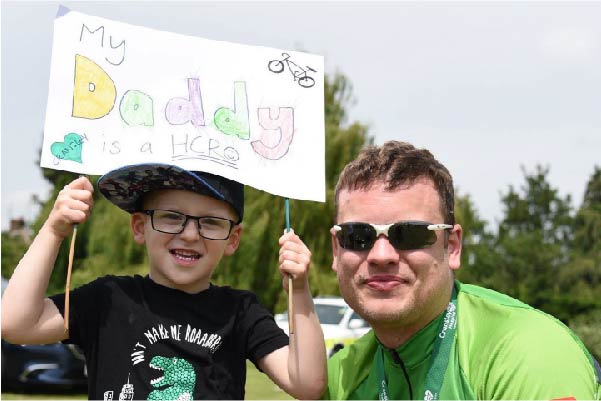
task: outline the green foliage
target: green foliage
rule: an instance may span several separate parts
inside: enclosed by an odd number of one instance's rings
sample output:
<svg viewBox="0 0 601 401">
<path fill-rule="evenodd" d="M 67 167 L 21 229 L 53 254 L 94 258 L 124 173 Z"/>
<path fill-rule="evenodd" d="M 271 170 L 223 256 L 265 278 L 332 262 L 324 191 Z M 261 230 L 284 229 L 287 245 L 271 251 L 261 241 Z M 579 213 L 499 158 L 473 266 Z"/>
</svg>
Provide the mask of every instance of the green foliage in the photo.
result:
<svg viewBox="0 0 601 401">
<path fill-rule="evenodd" d="M 601 259 L 601 167 L 595 167 L 595 171 L 587 184 L 582 206 L 576 216 L 575 223 L 574 250 L 581 254 L 591 257 L 599 262 Z"/>
<path fill-rule="evenodd" d="M 571 215 L 571 200 L 569 196 L 564 199 L 560 198 L 556 189 L 551 188 L 547 180 L 549 169 L 538 166 L 532 175 L 524 171 L 526 185 L 522 187 L 522 194 L 515 192 L 514 188 L 510 187 L 509 192 L 501 197 L 505 208 L 505 217 L 499 228 L 499 236 L 501 240 L 537 231 L 542 235 L 542 240 L 547 243 L 556 243 L 570 241 L 571 228 L 573 224 L 573 219 Z"/>
<path fill-rule="evenodd" d="M 486 287 L 490 287 L 494 284 L 491 279 L 496 261 L 496 256 L 493 251 L 494 235 L 488 231 L 486 222 L 479 217 L 474 205 L 468 194 L 464 196 L 457 194 L 455 202 L 455 221 L 463 227 L 463 236 L 462 240 L 463 246 L 461 258 L 461 267 L 456 273 L 456 277 L 462 282 L 482 285 Z"/>
<path fill-rule="evenodd" d="M 22 237 L 10 235 L 9 233 L 1 233 L 1 239 L 2 243 L 1 250 L 1 273 L 2 277 L 9 278 L 20 260 L 28 249 L 28 245 Z"/>
<path fill-rule="evenodd" d="M 587 185 L 582 205 L 576 214 L 574 225 L 574 239 L 571 245 L 572 260 L 561 273 L 559 280 L 559 292 L 562 298 L 569 300 L 571 317 L 568 324 L 580 337 L 589 350 L 595 355 L 597 359 L 601 361 L 601 218 L 601 168 L 596 167 Z"/>
<path fill-rule="evenodd" d="M 601 308 L 586 313 L 577 315 L 570 321 L 570 328 L 575 332 L 598 362 L 601 361 L 601 335 L 599 335 L 601 328 Z"/>
<path fill-rule="evenodd" d="M 557 278 L 569 259 L 569 246 L 572 236 L 573 221 L 570 197 L 560 198 L 557 190 L 551 187 L 547 180 L 548 170 L 537 165 L 535 172 L 531 174 L 524 172 L 526 182 L 519 193 L 512 186 L 502 197 L 505 215 L 499 226 L 498 233 L 494 247 L 496 266 L 492 266 L 492 276 L 493 288 L 517 298 L 533 306 L 552 314 L 565 321 L 569 317 L 562 303 L 557 299 L 558 291 Z"/>
<path fill-rule="evenodd" d="M 591 208 L 600 211 L 601 207 L 601 167 L 595 165 L 594 171 L 588 183 L 586 188 L 582 207 L 586 209 Z"/>
</svg>

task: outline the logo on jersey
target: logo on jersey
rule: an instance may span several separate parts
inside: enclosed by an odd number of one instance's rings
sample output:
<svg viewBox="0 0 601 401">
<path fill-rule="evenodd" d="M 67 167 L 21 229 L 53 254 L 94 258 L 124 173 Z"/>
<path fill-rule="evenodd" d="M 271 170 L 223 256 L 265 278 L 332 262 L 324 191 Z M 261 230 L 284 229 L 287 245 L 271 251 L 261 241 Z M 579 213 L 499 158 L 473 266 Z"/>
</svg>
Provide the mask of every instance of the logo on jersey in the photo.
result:
<svg viewBox="0 0 601 401">
<path fill-rule="evenodd" d="M 442 329 L 439 335 L 440 338 L 444 338 L 448 329 L 455 329 L 457 324 L 456 315 L 456 307 L 453 303 L 449 303 L 449 304 L 446 310 L 447 311 L 445 315 Z"/>
</svg>

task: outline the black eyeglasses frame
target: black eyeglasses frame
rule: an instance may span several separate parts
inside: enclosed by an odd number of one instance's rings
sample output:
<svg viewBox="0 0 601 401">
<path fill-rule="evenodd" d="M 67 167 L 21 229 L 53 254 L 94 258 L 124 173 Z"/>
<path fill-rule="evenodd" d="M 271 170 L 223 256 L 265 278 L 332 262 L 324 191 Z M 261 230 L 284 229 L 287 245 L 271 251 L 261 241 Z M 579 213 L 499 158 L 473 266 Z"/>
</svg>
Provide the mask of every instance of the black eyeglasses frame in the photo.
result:
<svg viewBox="0 0 601 401">
<path fill-rule="evenodd" d="M 233 229 L 235 225 L 239 224 L 239 222 L 236 222 L 230 219 L 214 216 L 198 216 L 188 215 L 184 213 L 177 211 L 166 209 L 150 209 L 141 211 L 145 214 L 150 216 L 151 222 L 151 226 L 155 231 L 167 234 L 181 234 L 185 229 L 187 225 L 189 220 L 195 220 L 196 222 L 198 232 L 201 237 L 210 240 L 227 240 L 230 236 Z M 185 221 L 181 226 L 181 230 L 177 232 L 171 232 L 160 230 L 155 227 L 154 214 L 157 211 L 162 211 L 174 213 L 180 215 L 185 216 Z M 201 233 L 201 226 L 200 219 L 204 218 L 208 218 L 220 220 L 224 221 L 228 221 L 230 225 L 225 238 L 213 238 L 207 237 Z"/>
</svg>

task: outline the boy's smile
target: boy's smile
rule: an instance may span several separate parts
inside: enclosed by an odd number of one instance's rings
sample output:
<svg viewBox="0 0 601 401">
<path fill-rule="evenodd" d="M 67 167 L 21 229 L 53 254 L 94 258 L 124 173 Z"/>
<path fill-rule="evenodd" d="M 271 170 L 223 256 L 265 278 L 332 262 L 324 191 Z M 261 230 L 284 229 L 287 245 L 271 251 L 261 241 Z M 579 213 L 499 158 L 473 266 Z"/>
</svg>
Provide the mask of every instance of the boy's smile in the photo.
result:
<svg viewBox="0 0 601 401">
<path fill-rule="evenodd" d="M 212 273 L 224 254 L 230 256 L 238 247 L 241 231 L 240 225 L 234 225 L 228 239 L 216 240 L 204 238 L 200 235 L 198 222 L 192 219 L 187 220 L 181 233 L 173 234 L 157 231 L 159 218 L 155 210 L 163 210 L 181 213 L 186 215 L 202 217 L 208 216 L 237 221 L 238 217 L 231 207 L 225 202 L 207 196 L 184 190 L 160 190 L 149 194 L 144 201 L 144 210 L 155 211 L 154 215 L 139 213 L 132 214 L 131 225 L 135 240 L 141 244 L 145 242 L 149 259 L 150 275 L 153 281 L 164 286 L 190 293 L 196 293 L 208 288 Z"/>
<path fill-rule="evenodd" d="M 202 256 L 196 252 L 182 249 L 176 249 L 170 251 L 172 255 L 174 255 L 175 258 L 184 263 L 192 263 L 197 260 Z"/>
</svg>

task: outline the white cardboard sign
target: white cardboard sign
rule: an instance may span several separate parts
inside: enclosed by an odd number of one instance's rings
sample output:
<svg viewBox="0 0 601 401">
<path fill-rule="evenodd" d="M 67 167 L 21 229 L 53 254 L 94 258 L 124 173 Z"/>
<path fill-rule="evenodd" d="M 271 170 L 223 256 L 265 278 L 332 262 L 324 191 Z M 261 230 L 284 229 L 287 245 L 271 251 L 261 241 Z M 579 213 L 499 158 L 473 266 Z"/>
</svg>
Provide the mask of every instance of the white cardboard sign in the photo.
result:
<svg viewBox="0 0 601 401">
<path fill-rule="evenodd" d="M 220 175 L 277 195 L 298 199 L 325 201 L 324 62 L 321 56 L 300 52 L 210 40 L 150 29 L 87 15 L 61 8 L 55 20 L 49 92 L 40 166 L 84 174 L 99 175 L 121 166 L 139 163 L 158 162 L 178 165 L 189 170 L 198 170 Z"/>
</svg>

